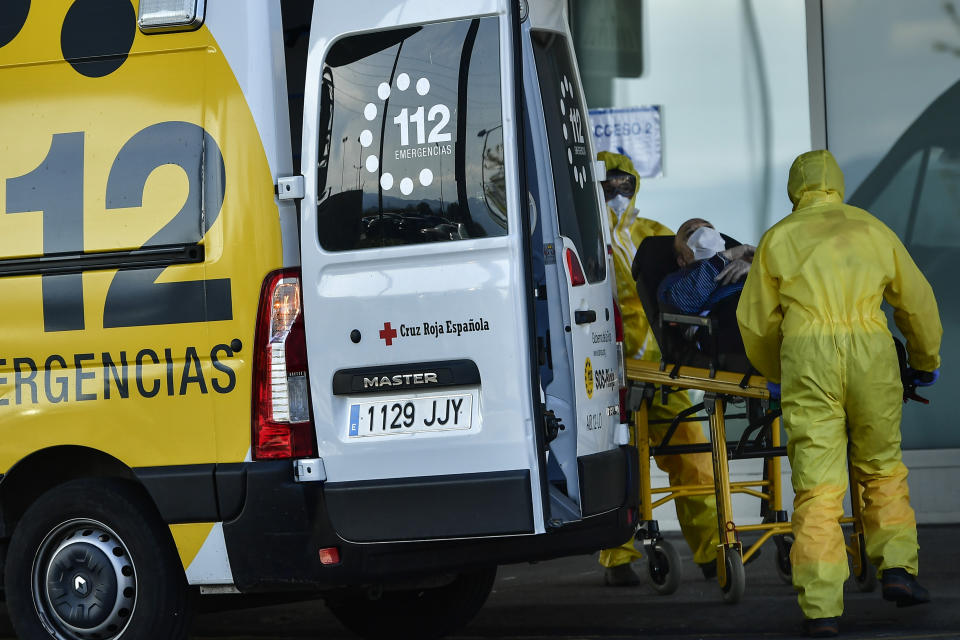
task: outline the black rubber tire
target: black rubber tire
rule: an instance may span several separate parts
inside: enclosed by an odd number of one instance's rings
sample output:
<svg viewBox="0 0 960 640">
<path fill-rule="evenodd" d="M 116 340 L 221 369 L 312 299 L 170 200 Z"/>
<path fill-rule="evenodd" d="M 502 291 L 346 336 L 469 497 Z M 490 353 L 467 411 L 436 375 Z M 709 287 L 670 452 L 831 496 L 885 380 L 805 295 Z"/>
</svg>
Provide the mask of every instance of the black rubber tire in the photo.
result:
<svg viewBox="0 0 960 640">
<path fill-rule="evenodd" d="M 650 545 L 646 551 L 649 583 L 658 595 L 669 595 L 676 592 L 682 580 L 682 563 L 678 551 L 668 540 L 660 539 Z"/>
<path fill-rule="evenodd" d="M 361 594 L 331 596 L 327 601 L 327 606 L 337 619 L 347 628 L 358 635 L 369 640 L 388 638 L 392 640 L 432 640 L 444 637 L 461 629 L 472 619 L 484 604 L 492 589 L 496 576 L 496 567 L 460 574 L 450 583 L 440 587 L 398 591 L 384 591 L 379 598 L 371 599 Z"/>
<path fill-rule="evenodd" d="M 745 571 L 741 555 L 733 549 L 729 549 L 724 554 L 726 570 L 726 582 L 720 585 L 724 602 L 728 604 L 735 604 L 741 602 L 745 589 Z"/>
<path fill-rule="evenodd" d="M 774 536 L 774 540 L 776 548 L 775 565 L 778 576 L 785 584 L 792 585 L 792 567 L 790 559 L 790 552 L 794 541 L 793 536 L 789 534 Z"/>
<path fill-rule="evenodd" d="M 34 560 L 43 548 L 49 549 L 56 538 L 50 536 L 72 520 L 100 522 L 114 532 L 119 543 L 129 551 L 127 563 L 134 569 L 135 587 L 130 594 L 135 603 L 125 617 L 129 620 L 124 627 L 100 637 L 104 640 L 121 637 L 125 640 L 160 638 L 167 640 L 186 640 L 189 630 L 191 607 L 184 571 L 168 530 L 152 506 L 137 487 L 125 481 L 108 479 L 80 479 L 65 483 L 47 491 L 31 505 L 20 519 L 11 538 L 4 575 L 7 609 L 19 640 L 73 640 L 79 636 L 55 625 L 56 631 L 47 631 L 37 611 L 47 599 L 34 589 Z M 48 614 L 48 619 L 56 620 L 56 615 Z"/>
<path fill-rule="evenodd" d="M 875 591 L 878 584 L 876 574 L 876 570 L 869 560 L 866 553 L 864 536 L 860 533 L 859 538 L 859 551 L 861 571 L 859 574 L 851 569 L 851 573 L 858 589 L 861 592 L 867 593 Z"/>
</svg>

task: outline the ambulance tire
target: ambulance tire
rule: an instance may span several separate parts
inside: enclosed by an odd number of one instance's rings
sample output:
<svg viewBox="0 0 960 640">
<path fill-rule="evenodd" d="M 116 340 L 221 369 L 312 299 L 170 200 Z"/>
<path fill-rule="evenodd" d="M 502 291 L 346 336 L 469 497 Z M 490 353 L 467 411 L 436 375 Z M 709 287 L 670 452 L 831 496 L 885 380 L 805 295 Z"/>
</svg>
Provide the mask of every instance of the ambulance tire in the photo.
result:
<svg viewBox="0 0 960 640">
<path fill-rule="evenodd" d="M 36 500 L 20 518 L 10 541 L 4 575 L 7 609 L 19 640 L 79 640 L 83 638 L 162 638 L 166 640 L 185 640 L 189 633 L 190 601 L 182 564 L 166 528 L 144 494 L 128 482 L 108 479 L 77 479 L 52 488 Z M 53 583 L 58 574 L 66 577 L 62 587 Z M 78 619 L 75 615 L 84 611 L 87 615 Z"/>
<path fill-rule="evenodd" d="M 384 590 L 376 600 L 366 596 L 332 597 L 327 600 L 327 606 L 338 620 L 351 631 L 368 640 L 388 638 L 392 640 L 432 640 L 444 637 L 464 627 L 477 613 L 483 605 L 492 589 L 496 575 L 496 567 L 460 574 L 450 583 L 440 587 L 398 591 Z"/>
</svg>

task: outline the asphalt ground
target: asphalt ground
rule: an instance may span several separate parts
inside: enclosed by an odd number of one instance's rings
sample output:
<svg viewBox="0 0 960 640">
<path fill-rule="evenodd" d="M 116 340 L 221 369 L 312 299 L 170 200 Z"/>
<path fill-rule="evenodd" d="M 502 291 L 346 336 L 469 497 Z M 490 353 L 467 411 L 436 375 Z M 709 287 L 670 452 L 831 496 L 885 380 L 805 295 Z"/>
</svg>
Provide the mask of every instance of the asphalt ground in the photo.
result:
<svg viewBox="0 0 960 640">
<path fill-rule="evenodd" d="M 660 597 L 648 585 L 614 588 L 603 585 L 603 572 L 594 555 L 566 558 L 530 565 L 509 565 L 500 569 L 493 593 L 476 618 L 453 639 L 458 640 L 483 640 L 494 638 L 517 640 L 620 640 L 640 638 L 779 640 L 801 637 L 802 617 L 792 587 L 783 583 L 774 568 L 775 547 L 769 542 L 758 559 L 746 567 L 746 591 L 740 604 L 724 604 L 715 581 L 709 582 L 703 579 L 681 538 L 670 534 L 683 559 L 684 580 L 675 594 Z M 932 604 L 900 609 L 882 600 L 879 591 L 861 594 L 851 579 L 845 587 L 845 612 L 841 622 L 841 637 L 851 639 L 880 638 L 891 640 L 907 640 L 960 638 L 960 525 L 920 527 L 921 581 L 932 593 Z M 194 639 L 245 640 L 263 639 L 286 640 L 355 640 L 317 600 L 288 604 L 198 613 L 194 627 Z M 4 610 L 0 614 L 0 639 L 14 638 Z M 642 576 L 646 568 L 642 561 L 634 566 Z"/>
</svg>

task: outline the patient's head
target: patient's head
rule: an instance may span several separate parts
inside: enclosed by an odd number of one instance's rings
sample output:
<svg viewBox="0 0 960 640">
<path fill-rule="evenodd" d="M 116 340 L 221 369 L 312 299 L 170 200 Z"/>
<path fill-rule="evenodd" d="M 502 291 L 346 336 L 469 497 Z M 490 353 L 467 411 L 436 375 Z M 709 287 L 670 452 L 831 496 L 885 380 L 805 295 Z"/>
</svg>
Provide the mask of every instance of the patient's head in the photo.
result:
<svg viewBox="0 0 960 640">
<path fill-rule="evenodd" d="M 687 244 L 693 234 L 702 227 L 707 227 L 714 230 L 713 226 L 709 221 L 698 218 L 692 218 L 681 224 L 676 234 L 674 244 L 674 249 L 677 257 L 677 261 L 680 267 L 685 267 L 696 261 L 693 249 Z"/>
</svg>

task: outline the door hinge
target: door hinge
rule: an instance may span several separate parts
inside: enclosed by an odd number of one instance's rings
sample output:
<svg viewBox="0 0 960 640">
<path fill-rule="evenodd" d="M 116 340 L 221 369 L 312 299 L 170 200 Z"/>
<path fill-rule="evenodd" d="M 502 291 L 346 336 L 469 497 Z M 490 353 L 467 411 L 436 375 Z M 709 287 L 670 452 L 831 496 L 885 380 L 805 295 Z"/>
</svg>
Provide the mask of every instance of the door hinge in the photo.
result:
<svg viewBox="0 0 960 640">
<path fill-rule="evenodd" d="M 325 467 L 322 458 L 312 458 L 310 459 L 300 459 L 294 460 L 294 478 L 295 482 L 322 482 L 326 480 Z"/>
<path fill-rule="evenodd" d="M 559 432 L 565 430 L 565 427 L 560 420 L 555 414 L 553 410 L 547 410 L 543 412 L 543 427 L 545 440 L 545 444 L 548 444 L 557 438 L 559 434 Z"/>
<path fill-rule="evenodd" d="M 305 192 L 305 180 L 303 175 L 296 175 L 294 176 L 280 177 L 275 187 L 275 192 L 279 200 L 295 200 L 304 198 Z"/>
</svg>

